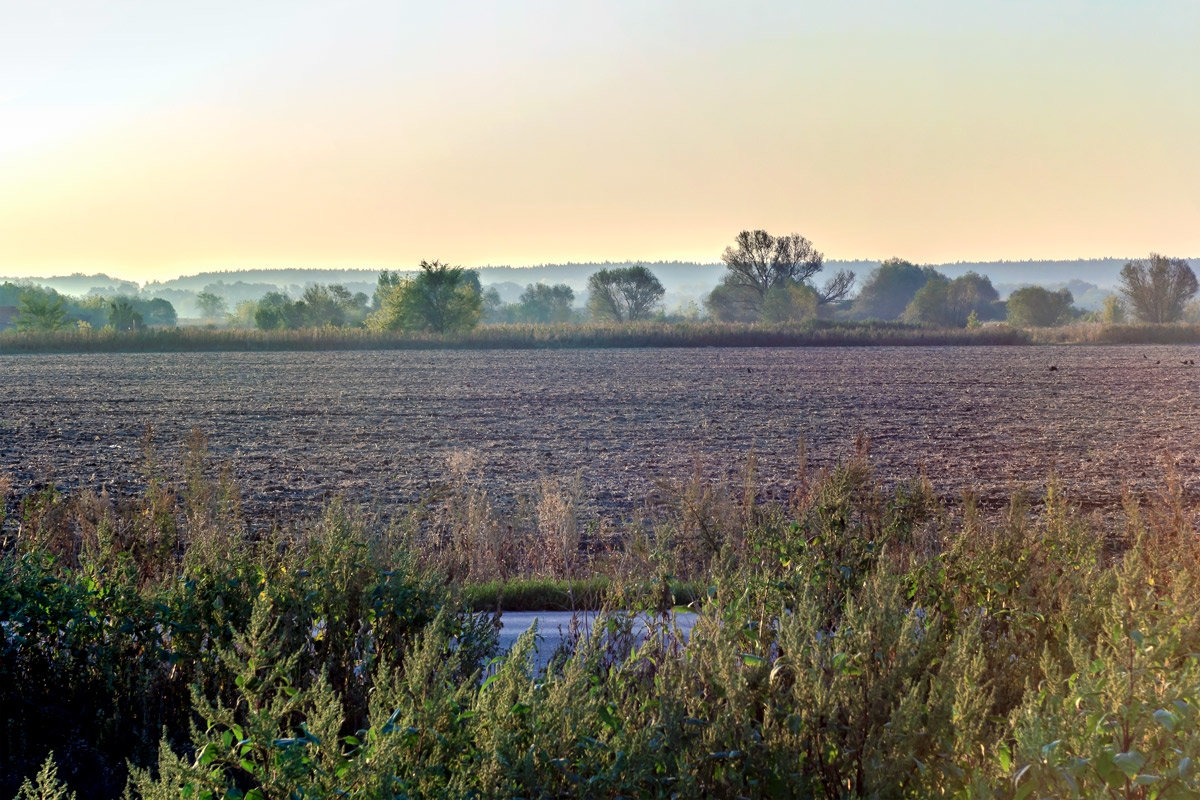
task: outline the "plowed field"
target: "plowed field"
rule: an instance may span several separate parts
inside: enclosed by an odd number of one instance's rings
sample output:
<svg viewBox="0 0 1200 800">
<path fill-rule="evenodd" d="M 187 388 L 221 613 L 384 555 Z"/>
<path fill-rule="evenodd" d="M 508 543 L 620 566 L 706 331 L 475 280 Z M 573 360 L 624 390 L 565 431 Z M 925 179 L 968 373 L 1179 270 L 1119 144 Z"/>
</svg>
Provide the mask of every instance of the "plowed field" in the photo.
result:
<svg viewBox="0 0 1200 800">
<path fill-rule="evenodd" d="M 1138 491 L 1161 485 L 1164 459 L 1172 459 L 1190 497 L 1200 496 L 1200 369 L 1181 363 L 1197 356 L 1191 347 L 1122 347 L 734 349 L 0 356 L 0 470 L 19 492 L 40 484 L 134 490 L 141 484 L 142 434 L 152 424 L 162 463 L 175 468 L 189 429 L 198 425 L 209 437 L 213 458 L 230 465 L 245 491 L 247 511 L 270 517 L 315 511 L 332 495 L 383 507 L 417 499 L 448 479 L 448 460 L 460 453 L 501 504 L 534 492 L 539 479 L 581 476 L 584 496 L 597 510 L 628 513 L 653 491 L 658 478 L 685 478 L 697 468 L 710 477 L 734 474 L 754 447 L 763 491 L 785 493 L 792 484 L 799 441 L 805 441 L 811 466 L 824 466 L 851 452 L 860 433 L 870 437 L 872 461 L 885 480 L 909 476 L 923 469 L 939 492 L 952 498 L 973 487 L 985 503 L 1001 504 L 1016 486 L 1040 493 L 1049 472 L 1056 470 L 1069 496 L 1086 508 L 1116 509 L 1127 485 Z"/>
</svg>

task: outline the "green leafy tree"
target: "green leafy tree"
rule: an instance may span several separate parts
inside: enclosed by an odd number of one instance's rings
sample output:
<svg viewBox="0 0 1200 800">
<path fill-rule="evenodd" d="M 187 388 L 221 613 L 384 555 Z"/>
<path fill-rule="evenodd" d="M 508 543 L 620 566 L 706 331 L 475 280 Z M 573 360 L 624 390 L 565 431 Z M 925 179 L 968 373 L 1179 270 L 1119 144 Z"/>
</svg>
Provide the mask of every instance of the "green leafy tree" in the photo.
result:
<svg viewBox="0 0 1200 800">
<path fill-rule="evenodd" d="M 514 322 L 510 304 L 505 304 L 495 286 L 488 286 L 482 293 L 482 316 L 485 322 L 492 323 Z"/>
<path fill-rule="evenodd" d="M 1130 261 L 1121 270 L 1121 291 L 1136 317 L 1143 322 L 1160 324 L 1178 321 L 1182 317 L 1184 306 L 1198 291 L 1197 278 L 1186 260 L 1169 258 L 1152 253 L 1147 260 Z"/>
<path fill-rule="evenodd" d="M 761 317 L 764 322 L 775 323 L 799 322 L 815 318 L 818 312 L 819 298 L 816 290 L 806 284 L 790 283 L 785 285 L 775 287 L 768 292 L 764 300 Z"/>
<path fill-rule="evenodd" d="M 456 266 L 449 266 L 436 260 L 432 262 L 420 261 L 420 270 L 415 277 L 403 279 L 382 297 L 380 309 L 368 318 L 368 326 L 378 330 L 404 330 L 443 333 L 472 329 L 479 322 L 482 312 L 482 293 L 477 272 Z"/>
<path fill-rule="evenodd" d="M 303 323 L 303 308 L 301 304 L 293 301 L 285 294 L 278 292 L 269 292 L 259 300 L 253 313 L 254 323 L 259 330 L 272 330 L 293 329 L 301 327 Z"/>
<path fill-rule="evenodd" d="M 995 319 L 997 315 L 998 292 L 987 277 L 972 271 L 966 273 L 950 282 L 947 298 L 952 319 L 957 326 L 964 326 L 973 311 L 979 319 Z"/>
<path fill-rule="evenodd" d="M 343 286 L 334 284 L 329 286 L 315 284 L 307 288 L 298 304 L 297 314 L 303 327 L 343 327 L 361 324 L 366 317 L 369 299 L 365 293 L 353 294 Z"/>
<path fill-rule="evenodd" d="M 1126 315 L 1124 306 L 1119 296 L 1115 294 L 1111 294 L 1104 298 L 1102 306 L 1099 313 L 1099 320 L 1104 324 L 1112 325 L 1125 323 L 1126 319 Z"/>
<path fill-rule="evenodd" d="M 329 289 L 333 288 L 317 284 L 307 287 L 300 300 L 303 305 L 303 315 L 306 327 L 343 327 L 346 323 L 346 311 L 337 294 Z"/>
<path fill-rule="evenodd" d="M 604 269 L 590 275 L 588 282 L 589 297 L 588 308 L 592 319 L 619 322 L 629 322 L 648 318 L 661 302 L 665 290 L 658 278 L 644 265 L 636 265 L 624 268 Z"/>
<path fill-rule="evenodd" d="M 227 312 L 227 304 L 224 298 L 212 292 L 206 291 L 202 291 L 196 295 L 196 303 L 200 311 L 203 318 L 207 320 L 216 320 L 222 318 Z"/>
<path fill-rule="evenodd" d="M 377 311 L 381 306 L 384 298 L 403 282 L 404 278 L 401 272 L 395 271 L 383 270 L 377 280 L 377 286 L 372 298 L 371 305 L 371 311 Z"/>
<path fill-rule="evenodd" d="M 997 313 L 998 294 L 987 277 L 974 272 L 969 272 L 951 281 L 940 275 L 929 280 L 916 294 L 905 311 L 903 319 L 911 323 L 931 326 L 961 328 L 965 327 L 973 312 L 977 320 L 994 319 Z"/>
<path fill-rule="evenodd" d="M 1053 292 L 1039 286 L 1030 286 L 1015 290 L 1010 296 L 1006 305 L 1007 320 L 1012 325 L 1024 327 L 1048 327 L 1060 325 L 1070 320 L 1070 309 L 1074 299 L 1070 291 L 1065 288 Z"/>
<path fill-rule="evenodd" d="M 21 786 L 15 800 L 76 800 L 76 793 L 70 790 L 69 786 L 59 778 L 53 751 L 47 757 L 33 781 L 26 779 Z"/>
<path fill-rule="evenodd" d="M 906 308 L 902 318 L 907 323 L 935 326 L 950 326 L 947 297 L 950 280 L 946 277 L 940 275 L 929 280 L 916 293 Z"/>
<path fill-rule="evenodd" d="M 75 302 L 67 301 L 74 308 L 70 308 L 71 315 L 89 327 L 100 328 L 108 324 L 110 305 L 112 298 L 100 295 L 91 295 Z"/>
<path fill-rule="evenodd" d="M 258 302 L 251 300 L 246 300 L 238 302 L 230 316 L 230 323 L 234 328 L 243 329 L 254 328 L 256 325 L 254 317 L 258 307 Z"/>
<path fill-rule="evenodd" d="M 140 330 L 145 327 L 143 315 L 136 309 L 133 302 L 128 297 L 117 297 L 109 302 L 108 324 L 118 331 L 133 331 Z"/>
<path fill-rule="evenodd" d="M 18 312 L 14 320 L 16 328 L 20 331 L 51 332 L 65 329 L 71 325 L 67 319 L 67 312 L 63 298 L 54 292 L 38 289 L 29 289 L 21 293 L 18 303 Z"/>
<path fill-rule="evenodd" d="M 150 300 L 140 300 L 136 302 L 147 326 L 155 326 L 174 327 L 177 323 L 177 314 L 175 308 L 168 300 L 161 298 L 154 298 Z"/>
<path fill-rule="evenodd" d="M 731 285 L 722 281 L 702 300 L 709 316 L 722 321 L 750 323 L 758 321 L 763 311 L 763 300 L 753 291 L 744 286 Z"/>
<path fill-rule="evenodd" d="M 521 321 L 537 323 L 562 323 L 572 319 L 573 313 L 574 291 L 566 284 L 549 285 L 543 284 L 529 284 L 520 297 L 514 315 Z"/>
<path fill-rule="evenodd" d="M 881 263 L 879 267 L 872 271 L 855 300 L 852 309 L 853 316 L 860 319 L 896 320 L 900 318 L 919 290 L 930 280 L 941 274 L 931 267 L 921 267 L 899 258 L 893 258 Z"/>
<path fill-rule="evenodd" d="M 0 287 L 0 305 L 7 306 L 14 306 L 18 305 L 21 295 L 29 288 L 11 282 L 6 280 Z"/>
</svg>

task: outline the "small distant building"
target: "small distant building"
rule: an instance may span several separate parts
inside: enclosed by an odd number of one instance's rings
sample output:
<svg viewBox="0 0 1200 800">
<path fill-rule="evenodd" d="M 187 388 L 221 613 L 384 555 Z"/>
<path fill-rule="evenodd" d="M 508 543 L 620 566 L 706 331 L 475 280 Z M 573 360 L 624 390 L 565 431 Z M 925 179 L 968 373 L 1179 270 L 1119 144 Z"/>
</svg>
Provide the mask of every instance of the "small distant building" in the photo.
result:
<svg viewBox="0 0 1200 800">
<path fill-rule="evenodd" d="M 18 306 L 0 306 L 0 330 L 4 330 L 10 328 L 15 327 L 15 319 L 18 313 Z"/>
</svg>

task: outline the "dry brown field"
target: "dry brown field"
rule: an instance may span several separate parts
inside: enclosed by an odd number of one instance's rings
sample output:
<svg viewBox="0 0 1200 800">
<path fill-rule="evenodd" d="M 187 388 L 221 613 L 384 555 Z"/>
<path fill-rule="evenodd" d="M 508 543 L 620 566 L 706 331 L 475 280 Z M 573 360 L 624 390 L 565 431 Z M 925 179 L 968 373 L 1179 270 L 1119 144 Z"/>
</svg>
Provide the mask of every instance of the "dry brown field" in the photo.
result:
<svg viewBox="0 0 1200 800">
<path fill-rule="evenodd" d="M 213 458 L 233 468 L 250 514 L 269 517 L 314 512 L 333 495 L 386 510 L 428 495 L 450 479 L 452 462 L 491 492 L 501 506 L 534 492 L 540 480 L 579 477 L 584 500 L 595 510 L 629 515 L 652 494 L 662 478 L 684 479 L 698 470 L 709 479 L 734 479 L 754 448 L 761 491 L 783 497 L 795 484 L 798 444 L 804 441 L 811 468 L 827 466 L 852 452 L 857 436 L 867 435 L 876 472 L 887 481 L 925 472 L 938 493 L 952 499 L 973 488 L 984 504 L 1001 505 L 1015 488 L 1039 495 L 1053 470 L 1070 498 L 1085 509 L 1116 510 L 1127 488 L 1139 493 L 1161 485 L 1167 460 L 1174 464 L 1190 497 L 1200 493 L 1200 369 L 1183 363 L 1196 357 L 1196 348 L 1160 346 L 1046 346 L 1042 347 L 965 347 L 149 354 L 0 356 L 0 471 L 19 493 L 40 485 L 134 491 L 142 484 L 142 434 L 152 425 L 161 462 L 176 475 L 188 432 L 197 425 L 208 435 Z"/>
</svg>

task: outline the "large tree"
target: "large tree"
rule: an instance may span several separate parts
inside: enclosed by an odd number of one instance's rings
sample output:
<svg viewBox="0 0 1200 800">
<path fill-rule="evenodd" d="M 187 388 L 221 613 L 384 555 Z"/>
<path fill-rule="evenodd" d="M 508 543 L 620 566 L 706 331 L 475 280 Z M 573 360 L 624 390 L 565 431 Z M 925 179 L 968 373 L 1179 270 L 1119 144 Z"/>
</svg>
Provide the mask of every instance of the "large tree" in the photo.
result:
<svg viewBox="0 0 1200 800">
<path fill-rule="evenodd" d="M 1148 260 L 1129 261 L 1121 270 L 1121 291 L 1137 318 L 1147 323 L 1169 323 L 1179 320 L 1183 314 L 1184 305 L 1198 292 L 1197 278 L 1186 260 L 1169 258 L 1152 253 Z"/>
<path fill-rule="evenodd" d="M 626 322 L 648 318 L 659 304 L 665 292 L 664 287 L 648 268 L 643 265 L 636 265 L 624 268 L 603 269 L 591 275 L 588 281 L 588 308 L 593 319 L 605 321 Z"/>
<path fill-rule="evenodd" d="M 225 298 L 212 292 L 206 290 L 196 294 L 196 303 L 203 319 L 211 321 L 220 319 L 227 313 L 228 307 Z"/>
<path fill-rule="evenodd" d="M 18 299 L 18 311 L 14 319 L 15 327 L 21 331 L 49 332 L 64 329 L 70 326 L 63 297 L 52 290 L 44 290 L 37 288 L 23 290 Z"/>
<path fill-rule="evenodd" d="M 916 294 L 905 311 L 903 319 L 907 322 L 932 326 L 960 328 L 966 326 L 973 312 L 978 319 L 989 319 L 995 317 L 998 294 L 987 277 L 974 272 L 968 272 L 952 281 L 940 275 L 929 280 Z"/>
<path fill-rule="evenodd" d="M 776 237 L 763 230 L 741 231 L 736 237 L 734 246 L 727 247 L 722 255 L 722 259 L 729 271 L 722 280 L 728 285 L 747 287 L 764 299 L 770 289 L 790 283 L 811 284 L 813 277 L 823 269 L 823 255 L 813 247 L 810 241 L 796 233 Z M 841 271 L 830 279 L 818 294 L 821 303 L 828 303 L 843 299 L 853 285 L 853 272 Z"/>
<path fill-rule="evenodd" d="M 143 315 L 137 310 L 131 298 L 118 296 L 112 299 L 109 304 L 108 313 L 108 324 L 118 331 L 136 331 L 145 328 Z"/>
<path fill-rule="evenodd" d="M 514 317 L 522 322 L 541 323 L 560 323 L 570 321 L 573 314 L 574 291 L 566 284 L 549 285 L 539 283 L 527 285 L 514 308 Z"/>
<path fill-rule="evenodd" d="M 156 297 L 148 301 L 136 301 L 143 316 L 146 325 L 173 327 L 177 324 L 177 314 L 175 308 L 168 300 Z"/>
<path fill-rule="evenodd" d="M 1009 296 L 1006 306 L 1007 319 L 1010 324 L 1023 327 L 1049 327 L 1062 324 L 1070 319 L 1070 308 L 1074 300 L 1070 291 L 1065 288 L 1053 292 L 1041 286 L 1028 286 L 1016 290 Z"/>
<path fill-rule="evenodd" d="M 941 275 L 931 267 L 921 267 L 899 258 L 891 258 L 881 263 L 867 278 L 853 304 L 853 315 L 860 319 L 895 320 L 900 318 L 918 291 L 931 279 Z"/>
<path fill-rule="evenodd" d="M 370 327 L 383 330 L 415 330 L 442 333 L 472 329 L 479 321 L 482 311 L 482 295 L 478 275 L 475 271 L 434 261 L 421 261 L 415 277 L 400 280 L 381 297 L 380 309 L 367 320 Z"/>
<path fill-rule="evenodd" d="M 804 237 L 794 233 L 777 237 L 763 230 L 741 231 L 735 238 L 734 245 L 726 248 L 721 258 L 728 270 L 717 288 L 706 301 L 709 311 L 720 319 L 735 321 L 753 321 L 762 317 L 765 300 L 772 290 L 801 285 L 812 286 L 813 277 L 824 268 L 823 255 Z M 853 272 L 842 270 L 829 279 L 821 289 L 815 289 L 818 303 L 824 305 L 844 299 L 855 282 Z"/>
</svg>

